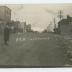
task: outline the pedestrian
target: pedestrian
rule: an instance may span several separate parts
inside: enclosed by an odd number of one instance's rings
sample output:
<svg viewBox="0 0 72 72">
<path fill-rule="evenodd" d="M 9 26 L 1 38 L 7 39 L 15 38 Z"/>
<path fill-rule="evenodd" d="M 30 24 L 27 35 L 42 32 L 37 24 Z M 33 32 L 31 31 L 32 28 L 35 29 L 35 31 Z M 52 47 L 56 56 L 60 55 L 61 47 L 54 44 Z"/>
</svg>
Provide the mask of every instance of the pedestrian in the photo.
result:
<svg viewBox="0 0 72 72">
<path fill-rule="evenodd" d="M 10 29 L 8 24 L 6 24 L 4 30 L 4 44 L 7 45 L 8 45 L 8 43 L 10 35 Z"/>
</svg>

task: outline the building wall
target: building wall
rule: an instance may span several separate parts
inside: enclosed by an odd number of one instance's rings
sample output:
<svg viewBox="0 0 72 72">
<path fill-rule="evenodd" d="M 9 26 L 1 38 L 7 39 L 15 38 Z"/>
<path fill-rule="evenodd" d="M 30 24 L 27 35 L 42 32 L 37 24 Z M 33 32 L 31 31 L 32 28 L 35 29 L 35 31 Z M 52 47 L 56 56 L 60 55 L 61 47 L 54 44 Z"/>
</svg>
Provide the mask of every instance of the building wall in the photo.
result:
<svg viewBox="0 0 72 72">
<path fill-rule="evenodd" d="M 0 20 L 8 22 L 11 20 L 11 9 L 7 8 L 9 7 L 4 6 L 0 6 Z"/>
<path fill-rule="evenodd" d="M 72 22 L 71 24 L 63 25 L 60 26 L 61 34 L 72 34 Z"/>
<path fill-rule="evenodd" d="M 60 34 L 69 34 L 67 35 L 72 34 L 72 16 L 71 18 L 68 14 L 67 17 L 68 18 L 63 19 L 58 22 L 58 30 Z"/>
</svg>

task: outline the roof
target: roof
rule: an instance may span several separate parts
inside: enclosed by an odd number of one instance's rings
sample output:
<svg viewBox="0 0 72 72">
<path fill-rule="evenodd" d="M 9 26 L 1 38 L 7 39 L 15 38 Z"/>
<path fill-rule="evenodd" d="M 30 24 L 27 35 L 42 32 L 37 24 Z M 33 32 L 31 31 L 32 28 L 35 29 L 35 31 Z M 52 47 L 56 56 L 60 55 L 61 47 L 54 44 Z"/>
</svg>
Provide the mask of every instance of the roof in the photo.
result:
<svg viewBox="0 0 72 72">
<path fill-rule="evenodd" d="M 72 22 L 72 17 L 68 17 L 70 18 L 60 20 L 58 23 L 58 24 L 67 25 L 70 23 L 68 22 Z"/>
<path fill-rule="evenodd" d="M 65 25 L 69 24 L 69 21 L 67 19 L 63 19 L 57 23 L 60 24 L 64 25 L 67 24 Z"/>
</svg>

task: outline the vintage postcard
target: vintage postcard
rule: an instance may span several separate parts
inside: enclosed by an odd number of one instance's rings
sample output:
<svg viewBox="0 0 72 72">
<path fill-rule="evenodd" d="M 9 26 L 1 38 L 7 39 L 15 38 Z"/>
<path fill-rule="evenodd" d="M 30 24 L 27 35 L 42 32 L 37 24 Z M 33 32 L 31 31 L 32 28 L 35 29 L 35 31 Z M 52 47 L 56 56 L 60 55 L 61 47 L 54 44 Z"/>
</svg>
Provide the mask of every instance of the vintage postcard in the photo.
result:
<svg viewBox="0 0 72 72">
<path fill-rule="evenodd" d="M 0 67 L 34 67 L 72 67 L 72 4 L 68 4 L 64 3 L 66 4 L 5 4 L 1 5 L 0 3 Z"/>
</svg>

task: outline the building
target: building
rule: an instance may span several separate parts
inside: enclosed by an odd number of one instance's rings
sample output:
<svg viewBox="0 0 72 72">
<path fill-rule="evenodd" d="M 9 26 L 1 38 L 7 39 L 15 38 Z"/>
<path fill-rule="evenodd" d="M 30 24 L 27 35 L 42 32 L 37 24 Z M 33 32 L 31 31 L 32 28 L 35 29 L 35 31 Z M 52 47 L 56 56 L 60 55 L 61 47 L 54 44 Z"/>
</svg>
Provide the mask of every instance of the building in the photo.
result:
<svg viewBox="0 0 72 72">
<path fill-rule="evenodd" d="M 23 33 L 28 32 L 32 31 L 31 30 L 31 24 L 28 24 L 27 26 L 26 22 L 21 22 L 20 24 L 20 28 L 24 29 L 23 30 Z"/>
<path fill-rule="evenodd" d="M 61 34 L 69 34 L 67 35 L 72 34 L 72 17 L 68 16 L 67 17 L 66 19 L 62 19 L 62 20 L 58 22 L 58 32 Z"/>
<path fill-rule="evenodd" d="M 31 24 L 27 24 L 29 25 L 26 25 L 26 31 L 29 32 L 31 31 Z"/>
<path fill-rule="evenodd" d="M 18 32 L 18 31 L 20 27 L 19 28 L 20 24 L 20 21 L 11 21 L 11 23 L 9 24 L 11 28 L 12 31 L 14 32 Z"/>
<path fill-rule="evenodd" d="M 27 26 L 26 22 L 16 22 L 17 25 L 16 25 L 20 31 L 20 32 L 27 33 L 25 32 L 30 32 L 31 30 L 31 24 L 28 24 Z"/>
<path fill-rule="evenodd" d="M 20 24 L 18 25 L 20 29 L 22 29 L 25 34 L 26 30 L 26 22 L 20 22 Z"/>
<path fill-rule="evenodd" d="M 26 31 L 26 25 L 27 27 L 26 22 L 22 22 L 23 30 L 24 34 Z"/>
<path fill-rule="evenodd" d="M 0 31 L 1 33 L 3 29 L 5 24 L 11 21 L 11 9 L 6 6 L 0 6 Z"/>
<path fill-rule="evenodd" d="M 4 21 L 9 22 L 11 21 L 11 9 L 6 6 L 0 6 L 0 21 Z"/>
</svg>

